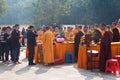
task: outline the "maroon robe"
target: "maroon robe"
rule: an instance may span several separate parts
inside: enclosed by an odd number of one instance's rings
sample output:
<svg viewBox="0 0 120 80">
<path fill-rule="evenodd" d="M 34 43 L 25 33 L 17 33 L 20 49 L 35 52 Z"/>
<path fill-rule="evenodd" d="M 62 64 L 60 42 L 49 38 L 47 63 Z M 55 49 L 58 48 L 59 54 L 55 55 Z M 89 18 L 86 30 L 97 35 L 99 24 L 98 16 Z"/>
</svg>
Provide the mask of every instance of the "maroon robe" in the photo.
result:
<svg viewBox="0 0 120 80">
<path fill-rule="evenodd" d="M 117 28 L 115 28 L 111 31 L 113 31 L 113 42 L 119 42 L 120 38 L 119 31 Z"/>
<path fill-rule="evenodd" d="M 78 60 L 78 53 L 80 41 L 81 37 L 84 35 L 83 32 L 79 31 L 78 32 L 75 36 L 74 41 L 75 41 L 74 48 L 75 53 L 74 51 L 75 55 L 76 60 Z"/>
<path fill-rule="evenodd" d="M 105 31 L 105 32 L 101 40 L 100 49 L 100 61 L 99 68 L 100 66 L 100 71 L 104 71 L 103 72 L 105 71 L 106 61 L 107 60 L 111 58 L 111 40 L 112 42 L 111 37 L 113 35 L 109 35 L 112 34 L 108 31 Z"/>
</svg>

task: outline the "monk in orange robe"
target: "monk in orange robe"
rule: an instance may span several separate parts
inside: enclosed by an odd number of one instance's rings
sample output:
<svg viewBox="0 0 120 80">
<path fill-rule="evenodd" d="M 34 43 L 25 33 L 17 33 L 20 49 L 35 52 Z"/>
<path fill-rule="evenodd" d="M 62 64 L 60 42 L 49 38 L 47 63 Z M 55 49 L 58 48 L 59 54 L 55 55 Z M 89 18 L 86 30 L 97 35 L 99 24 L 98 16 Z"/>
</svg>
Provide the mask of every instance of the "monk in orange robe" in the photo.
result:
<svg viewBox="0 0 120 80">
<path fill-rule="evenodd" d="M 42 62 L 42 54 L 43 56 L 42 52 L 42 48 L 43 38 L 44 30 L 43 32 L 43 27 L 40 27 L 39 31 L 38 32 L 37 42 L 42 44 L 37 44 L 40 46 L 36 47 L 35 48 L 36 52 L 38 49 L 40 54 L 37 54 L 36 58 L 35 58 L 37 62 Z M 37 51 L 37 53 L 38 53 L 38 52 Z"/>
<path fill-rule="evenodd" d="M 43 40 L 43 60 L 46 66 L 47 65 L 50 63 L 54 63 L 54 58 L 53 45 L 53 39 L 54 41 L 53 33 L 51 32 L 49 27 L 46 27 L 46 32 L 44 33 Z"/>
<path fill-rule="evenodd" d="M 71 27 L 67 27 L 67 29 L 64 33 L 66 40 L 67 41 L 74 41 L 74 35 L 72 31 L 72 28 Z"/>
<path fill-rule="evenodd" d="M 54 31 L 54 36 L 57 37 L 55 36 L 59 35 L 59 28 L 57 26 Z"/>
<path fill-rule="evenodd" d="M 78 25 L 75 25 L 75 28 L 72 30 L 75 36 L 78 32 Z"/>
<path fill-rule="evenodd" d="M 43 27 L 40 27 L 40 31 L 39 29 L 38 34 L 37 40 L 38 42 L 42 42 L 43 38 L 43 32 L 44 34 Z"/>
</svg>

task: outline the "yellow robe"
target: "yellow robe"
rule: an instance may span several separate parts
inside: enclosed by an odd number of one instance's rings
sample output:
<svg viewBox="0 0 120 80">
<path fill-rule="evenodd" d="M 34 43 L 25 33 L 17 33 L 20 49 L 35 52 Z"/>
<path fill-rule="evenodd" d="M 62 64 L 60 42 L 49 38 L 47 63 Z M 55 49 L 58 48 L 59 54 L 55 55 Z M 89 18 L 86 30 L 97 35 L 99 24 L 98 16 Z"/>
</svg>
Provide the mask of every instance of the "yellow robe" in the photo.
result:
<svg viewBox="0 0 120 80">
<path fill-rule="evenodd" d="M 54 32 L 53 35 L 54 33 L 54 37 L 55 37 L 60 33 L 58 32 Z"/>
<path fill-rule="evenodd" d="M 39 46 L 35 47 L 35 52 L 38 53 L 39 50 L 39 54 L 37 54 L 36 55 L 35 61 L 38 62 L 42 62 L 42 60 L 40 54 L 42 54 L 42 51 L 40 51 L 40 47 L 44 48 L 43 47 L 42 45 L 38 45 L 40 46 L 38 47 Z M 43 36 L 44 32 L 40 30 L 41 31 L 38 31 L 37 43 L 38 42 L 43 43 Z M 39 48 L 39 49 L 38 50 L 38 48 Z M 42 49 L 41 48 L 41 50 L 42 50 Z"/>
<path fill-rule="evenodd" d="M 37 41 L 42 41 L 43 39 L 43 34 L 44 32 L 42 31 L 38 31 L 38 34 Z"/>
<path fill-rule="evenodd" d="M 64 32 L 66 40 L 69 41 L 73 41 L 74 39 L 74 35 L 72 31 L 70 32 L 66 31 Z"/>
<path fill-rule="evenodd" d="M 54 63 L 54 58 L 53 45 L 53 40 L 54 36 L 53 38 L 53 33 L 49 30 L 45 32 L 43 38 L 43 59 L 45 64 L 48 63 Z"/>
<path fill-rule="evenodd" d="M 74 28 L 73 31 L 73 32 L 75 36 L 78 32 L 78 29 Z"/>
</svg>

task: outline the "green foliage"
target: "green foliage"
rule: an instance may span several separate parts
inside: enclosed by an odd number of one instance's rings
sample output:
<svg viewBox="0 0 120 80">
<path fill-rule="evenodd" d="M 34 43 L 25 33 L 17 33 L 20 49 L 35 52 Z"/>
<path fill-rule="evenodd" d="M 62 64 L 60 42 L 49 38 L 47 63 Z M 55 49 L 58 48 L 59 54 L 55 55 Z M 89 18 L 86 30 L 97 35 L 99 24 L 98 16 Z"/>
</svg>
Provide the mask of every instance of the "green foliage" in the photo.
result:
<svg viewBox="0 0 120 80">
<path fill-rule="evenodd" d="M 71 10 L 70 8 L 71 12 L 69 17 L 66 17 L 61 20 L 63 20 L 68 21 L 64 23 L 70 23 L 77 24 L 75 23 L 88 24 L 93 24 L 98 23 L 98 24 L 102 23 L 111 24 L 111 22 L 115 21 L 115 20 L 120 18 L 120 14 L 119 16 L 120 10 L 120 0 L 73 0 L 75 1 L 71 0 Z"/>
<path fill-rule="evenodd" d="M 6 4 L 8 8 L 8 9 L 5 13 L 0 16 L 0 24 L 31 24 L 31 20 L 33 19 L 33 14 L 34 16 L 33 11 L 34 13 L 34 8 L 31 7 L 31 4 L 33 0 L 6 0 Z M 3 0 L 0 0 L 1 1 Z"/>
<path fill-rule="evenodd" d="M 4 13 L 8 8 L 6 4 L 6 0 L 0 0 L 0 15 Z"/>
<path fill-rule="evenodd" d="M 34 15 L 36 15 L 34 19 L 35 24 L 41 24 L 39 23 L 44 24 L 50 24 L 55 22 L 56 23 L 60 22 L 59 21 L 59 17 L 62 16 L 68 16 L 70 13 L 70 7 L 69 0 L 37 0 L 34 4 L 33 2 L 33 7 L 36 8 L 36 14 Z"/>
<path fill-rule="evenodd" d="M 22 24 L 29 24 L 27 23 L 33 24 L 33 23 L 38 26 L 42 25 L 43 24 L 50 24 L 54 23 L 61 24 L 89 24 L 102 23 L 111 24 L 111 22 L 115 21 L 115 20 L 120 18 L 120 14 L 119 16 L 120 10 L 120 0 L 0 0 L 0 24 L 17 24 L 15 23 Z M 7 5 L 6 3 L 7 1 Z M 5 12 L 7 13 L 4 13 Z"/>
</svg>

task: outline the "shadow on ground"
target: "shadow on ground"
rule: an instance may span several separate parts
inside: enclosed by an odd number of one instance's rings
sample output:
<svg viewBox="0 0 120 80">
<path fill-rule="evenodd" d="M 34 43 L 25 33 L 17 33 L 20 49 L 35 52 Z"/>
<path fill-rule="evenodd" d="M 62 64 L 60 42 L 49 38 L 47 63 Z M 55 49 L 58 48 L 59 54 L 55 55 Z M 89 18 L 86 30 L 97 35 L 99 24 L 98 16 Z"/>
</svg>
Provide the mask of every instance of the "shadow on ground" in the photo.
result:
<svg viewBox="0 0 120 80">
<path fill-rule="evenodd" d="M 5 63 L 0 63 L 0 74 L 4 73 L 6 71 L 11 71 L 15 66 L 15 64 L 11 63 L 13 64 Z"/>
<path fill-rule="evenodd" d="M 15 72 L 17 75 L 24 74 L 22 73 L 27 73 L 30 69 L 31 67 L 27 65 L 28 66 L 26 66 L 19 70 Z"/>
<path fill-rule="evenodd" d="M 100 80 L 117 80 L 115 79 L 120 77 L 120 75 L 116 76 L 113 75 L 109 73 L 108 74 L 101 72 L 98 70 L 94 70 L 93 72 L 90 70 L 86 70 L 78 68 L 76 64 L 74 64 L 73 67 L 78 71 L 81 76 L 82 74 L 84 78 L 85 76 L 85 80 L 95 80 L 99 79 Z"/>
</svg>

